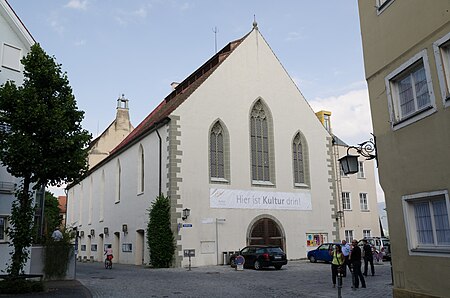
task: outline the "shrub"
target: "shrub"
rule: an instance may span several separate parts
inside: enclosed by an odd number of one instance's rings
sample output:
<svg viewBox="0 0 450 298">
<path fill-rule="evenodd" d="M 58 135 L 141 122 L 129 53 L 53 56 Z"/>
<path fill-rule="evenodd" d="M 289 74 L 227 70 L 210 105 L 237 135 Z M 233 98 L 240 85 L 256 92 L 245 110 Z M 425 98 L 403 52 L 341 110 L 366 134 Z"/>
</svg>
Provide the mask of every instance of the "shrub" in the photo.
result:
<svg viewBox="0 0 450 298">
<path fill-rule="evenodd" d="M 62 231 L 63 237 L 61 240 L 57 241 L 50 237 L 49 236 L 44 245 L 45 246 L 44 253 L 44 271 L 46 279 L 64 278 L 68 267 L 68 263 L 73 253 L 72 235 L 66 231 Z"/>
<path fill-rule="evenodd" d="M 156 199 L 152 204 L 149 210 L 149 221 L 147 229 L 147 241 L 150 251 L 150 261 L 153 266 L 157 268 L 167 268 L 171 266 L 174 257 L 175 249 L 175 243 L 173 234 L 170 223 L 170 199 L 161 194 Z"/>
</svg>

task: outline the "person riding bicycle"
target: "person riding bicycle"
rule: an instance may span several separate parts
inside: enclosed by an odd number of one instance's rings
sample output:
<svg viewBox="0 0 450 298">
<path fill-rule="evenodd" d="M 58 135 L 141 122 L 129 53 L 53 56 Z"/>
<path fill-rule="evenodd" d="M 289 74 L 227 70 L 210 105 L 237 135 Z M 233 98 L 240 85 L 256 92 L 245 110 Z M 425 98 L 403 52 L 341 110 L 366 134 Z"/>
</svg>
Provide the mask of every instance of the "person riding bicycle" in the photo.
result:
<svg viewBox="0 0 450 298">
<path fill-rule="evenodd" d="M 104 255 L 106 255 L 106 259 L 112 262 L 113 256 L 113 252 L 112 247 L 111 245 L 107 245 L 107 249 L 106 247 Z"/>
</svg>

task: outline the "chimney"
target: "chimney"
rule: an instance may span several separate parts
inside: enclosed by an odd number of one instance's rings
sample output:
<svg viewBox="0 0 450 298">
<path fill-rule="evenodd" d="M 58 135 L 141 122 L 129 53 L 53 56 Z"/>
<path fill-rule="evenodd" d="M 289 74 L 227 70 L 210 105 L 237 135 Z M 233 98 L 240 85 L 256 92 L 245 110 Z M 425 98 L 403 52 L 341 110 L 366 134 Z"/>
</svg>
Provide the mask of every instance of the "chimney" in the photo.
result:
<svg viewBox="0 0 450 298">
<path fill-rule="evenodd" d="M 330 134 L 332 133 L 331 126 L 331 122 L 330 120 L 332 112 L 322 110 L 318 112 L 317 111 L 316 115 L 322 124 L 325 128 Z"/>
</svg>

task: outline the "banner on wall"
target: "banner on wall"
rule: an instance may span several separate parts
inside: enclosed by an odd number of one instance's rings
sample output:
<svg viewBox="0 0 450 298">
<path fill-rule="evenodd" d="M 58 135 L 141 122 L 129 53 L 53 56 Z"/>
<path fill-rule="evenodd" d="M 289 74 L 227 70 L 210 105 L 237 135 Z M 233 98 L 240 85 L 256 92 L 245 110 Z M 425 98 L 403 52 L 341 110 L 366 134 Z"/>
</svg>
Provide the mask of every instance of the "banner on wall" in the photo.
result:
<svg viewBox="0 0 450 298">
<path fill-rule="evenodd" d="M 312 210 L 311 195 L 309 191 L 293 192 L 272 192 L 262 191 L 242 190 L 224 189 L 210 188 L 210 207 L 213 208 L 248 209 L 264 209 L 287 210 Z"/>
</svg>

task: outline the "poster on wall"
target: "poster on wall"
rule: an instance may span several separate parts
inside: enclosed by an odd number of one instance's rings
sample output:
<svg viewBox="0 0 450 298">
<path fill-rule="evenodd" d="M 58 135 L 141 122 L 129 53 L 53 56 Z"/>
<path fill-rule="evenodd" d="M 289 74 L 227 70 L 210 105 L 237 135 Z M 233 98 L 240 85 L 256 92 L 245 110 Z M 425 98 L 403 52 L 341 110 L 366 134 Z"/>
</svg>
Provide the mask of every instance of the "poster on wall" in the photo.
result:
<svg viewBox="0 0 450 298">
<path fill-rule="evenodd" d="M 306 241 L 307 247 L 318 246 L 324 243 L 328 242 L 328 234 L 326 233 L 309 233 L 307 234 L 306 235 Z"/>
<path fill-rule="evenodd" d="M 312 210 L 311 198 L 311 194 L 309 191 L 289 192 L 272 192 L 262 191 L 244 190 L 222 189 L 210 188 L 210 208 L 250 209 L 293 210 Z"/>
</svg>

